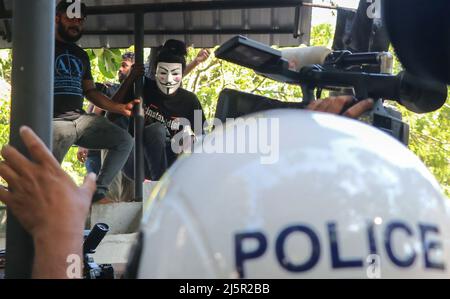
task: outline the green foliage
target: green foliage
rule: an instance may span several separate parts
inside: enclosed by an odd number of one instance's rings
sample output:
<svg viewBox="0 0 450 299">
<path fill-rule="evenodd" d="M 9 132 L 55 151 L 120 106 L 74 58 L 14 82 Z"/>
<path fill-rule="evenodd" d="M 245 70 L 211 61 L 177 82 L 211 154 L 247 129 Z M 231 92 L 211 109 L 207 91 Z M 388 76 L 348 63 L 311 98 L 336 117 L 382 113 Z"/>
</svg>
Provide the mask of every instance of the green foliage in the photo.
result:
<svg viewBox="0 0 450 299">
<path fill-rule="evenodd" d="M 87 175 L 86 170 L 84 164 L 78 161 L 77 156 L 78 147 L 74 146 L 72 147 L 71 147 L 64 160 L 62 164 L 62 168 L 73 178 L 76 183 L 80 185 L 83 181 L 85 176 Z"/>
<path fill-rule="evenodd" d="M 410 112 L 403 108 L 401 109 L 406 120 L 411 126 L 411 137 L 410 149 L 418 155 L 427 166 L 441 184 L 446 194 L 450 197 L 450 129 L 450 105 L 448 101 L 443 108 L 438 111 L 428 115 L 418 115 Z"/>
<path fill-rule="evenodd" d="M 447 102 L 441 109 L 432 113 L 424 114 L 416 114 L 409 111 L 405 108 L 399 105 L 395 105 L 402 113 L 404 119 L 410 126 L 410 143 L 409 147 L 426 165 L 440 183 L 447 196 L 450 197 L 450 108 L 450 90 Z M 403 69 L 397 57 L 395 57 L 394 64 L 394 72 L 397 73 Z M 389 52 L 394 53 L 392 47 Z"/>
<path fill-rule="evenodd" d="M 91 62 L 91 66 L 93 75 L 96 82 L 103 82 L 113 80 L 115 80 L 117 76 L 117 73 L 121 63 L 121 56 L 122 54 L 120 49 L 108 49 L 104 48 L 102 49 L 90 49 L 86 50 Z"/>
<path fill-rule="evenodd" d="M 199 99 L 205 112 L 207 118 L 213 118 L 219 93 L 226 88 L 236 89 L 244 92 L 253 93 L 285 101 L 298 101 L 302 98 L 301 88 L 297 86 L 288 86 L 263 77 L 256 74 L 251 70 L 211 57 L 209 60 L 185 77 L 184 82 L 185 88 L 195 93 Z M 195 50 L 191 49 L 188 54 L 188 61 L 194 60 L 199 50 Z M 211 48 L 211 53 L 215 50 Z"/>
<path fill-rule="evenodd" d="M 0 50 L 0 77 L 4 79 L 5 81 L 10 82 L 11 80 L 12 60 L 12 51 L 8 50 Z"/>
<path fill-rule="evenodd" d="M 311 31 L 311 38 L 310 42 L 311 46 L 323 46 L 331 48 L 332 46 L 333 39 L 334 35 L 334 29 L 332 25 L 328 24 L 324 23 L 326 24 L 321 24 L 313 27 Z"/>
</svg>

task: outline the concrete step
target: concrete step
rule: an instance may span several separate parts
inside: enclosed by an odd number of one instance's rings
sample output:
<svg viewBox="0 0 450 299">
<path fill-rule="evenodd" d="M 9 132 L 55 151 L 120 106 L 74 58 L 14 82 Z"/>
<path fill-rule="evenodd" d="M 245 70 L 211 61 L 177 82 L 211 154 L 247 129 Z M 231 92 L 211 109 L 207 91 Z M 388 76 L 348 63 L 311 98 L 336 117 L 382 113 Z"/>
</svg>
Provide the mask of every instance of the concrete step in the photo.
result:
<svg viewBox="0 0 450 299">
<path fill-rule="evenodd" d="M 133 232 L 132 234 L 125 234 L 113 235 L 107 234 L 100 244 L 97 248 L 96 253 L 92 255 L 94 260 L 97 264 L 126 264 L 128 260 L 129 256 L 129 252 L 132 246 L 137 238 L 138 234 Z"/>
<path fill-rule="evenodd" d="M 143 206 L 143 202 L 119 202 L 121 203 L 99 204 L 95 204 L 92 206 L 90 215 L 88 219 L 89 228 L 90 227 L 97 223 L 106 223 L 110 228 L 108 235 L 115 234 L 128 234 L 138 232 L 142 216 Z M 153 188 L 156 184 L 156 182 L 144 182 L 144 203 L 147 201 Z"/>
<path fill-rule="evenodd" d="M 107 235 L 118 234 L 126 234 L 133 233 L 138 231 L 142 215 L 142 210 L 143 204 L 140 202 L 132 202 L 128 203 L 124 202 L 122 203 L 98 204 L 92 206 L 89 221 L 89 226 L 91 227 L 97 223 L 104 223 L 108 225 L 110 229 Z"/>
<path fill-rule="evenodd" d="M 95 263 L 100 264 L 112 264 L 115 272 L 116 278 L 118 278 L 124 273 L 129 257 L 131 249 L 136 239 L 137 239 L 138 233 L 132 233 L 134 234 L 106 235 L 105 237 L 99 245 L 95 253 L 91 255 L 94 259 Z M 5 238 L 0 238 L 0 248 L 5 248 Z M 0 269 L 0 279 L 4 279 L 4 269 Z"/>
</svg>

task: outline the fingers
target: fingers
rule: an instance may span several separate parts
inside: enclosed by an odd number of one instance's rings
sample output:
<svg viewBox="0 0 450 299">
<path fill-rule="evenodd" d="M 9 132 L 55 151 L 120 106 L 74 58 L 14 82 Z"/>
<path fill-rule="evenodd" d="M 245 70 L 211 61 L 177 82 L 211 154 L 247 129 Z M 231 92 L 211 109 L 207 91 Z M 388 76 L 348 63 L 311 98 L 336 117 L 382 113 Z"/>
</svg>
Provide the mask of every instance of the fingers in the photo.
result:
<svg viewBox="0 0 450 299">
<path fill-rule="evenodd" d="M 95 192 L 96 188 L 96 177 L 95 173 L 90 173 L 85 177 L 83 185 L 80 188 L 87 194 L 89 199 L 91 199 L 94 192 Z"/>
<path fill-rule="evenodd" d="M 9 207 L 11 204 L 12 199 L 11 194 L 10 192 L 5 189 L 6 188 L 1 187 L 0 190 L 0 202 L 2 202 L 4 204 Z"/>
<path fill-rule="evenodd" d="M 362 101 L 361 101 L 356 104 L 348 109 L 343 115 L 347 117 L 353 118 L 357 118 L 369 110 L 373 108 L 374 101 L 372 100 L 374 99 L 367 99 Z"/>
<path fill-rule="evenodd" d="M 312 102 L 307 106 L 307 108 L 305 109 L 313 111 L 317 111 L 317 108 L 322 101 L 323 103 L 323 100 L 316 100 Z"/>
<path fill-rule="evenodd" d="M 204 62 L 205 61 L 209 58 L 210 54 L 209 50 L 207 49 L 203 49 L 201 50 L 200 50 L 196 58 L 197 62 L 200 63 Z"/>
<path fill-rule="evenodd" d="M 126 116 L 130 116 L 132 115 L 132 111 L 134 106 L 139 104 L 141 102 L 140 99 L 136 99 L 132 101 L 125 105 L 125 111 L 122 113 Z"/>
<path fill-rule="evenodd" d="M 33 163 L 24 156 L 13 147 L 8 145 L 6 145 L 1 151 L 1 153 L 10 168 L 20 176 L 27 176 L 28 170 L 34 166 Z"/>
<path fill-rule="evenodd" d="M 9 186 L 13 188 L 13 189 L 20 184 L 20 180 L 21 180 L 20 176 L 13 170 L 8 166 L 6 162 L 1 162 L 0 165 L 0 177 L 1 177 L 7 182 Z"/>
<path fill-rule="evenodd" d="M 357 118 L 361 116 L 365 112 L 369 110 L 373 107 L 373 99 L 368 99 L 354 104 L 356 100 L 353 96 L 341 96 L 337 97 L 332 97 L 322 100 L 317 100 L 309 104 L 307 108 L 309 110 L 329 113 L 341 115 L 352 118 Z"/>
<path fill-rule="evenodd" d="M 136 105 L 140 103 L 140 99 L 136 99 L 132 101 L 131 101 L 127 104 L 126 105 L 126 109 L 131 109 Z"/>
<path fill-rule="evenodd" d="M 209 59 L 210 53 L 208 49 L 203 49 L 202 51 L 202 55 L 205 59 L 205 61 L 208 57 Z"/>
<path fill-rule="evenodd" d="M 356 102 L 355 98 L 352 96 L 339 96 L 337 97 L 331 99 L 333 100 L 329 101 L 330 105 L 327 106 L 325 112 L 331 113 L 334 114 L 341 114 L 345 112 L 354 102 Z"/>
<path fill-rule="evenodd" d="M 55 168 L 59 168 L 59 164 L 50 151 L 38 136 L 28 127 L 22 126 L 20 129 L 20 135 L 31 156 L 36 163 L 48 165 Z"/>
</svg>

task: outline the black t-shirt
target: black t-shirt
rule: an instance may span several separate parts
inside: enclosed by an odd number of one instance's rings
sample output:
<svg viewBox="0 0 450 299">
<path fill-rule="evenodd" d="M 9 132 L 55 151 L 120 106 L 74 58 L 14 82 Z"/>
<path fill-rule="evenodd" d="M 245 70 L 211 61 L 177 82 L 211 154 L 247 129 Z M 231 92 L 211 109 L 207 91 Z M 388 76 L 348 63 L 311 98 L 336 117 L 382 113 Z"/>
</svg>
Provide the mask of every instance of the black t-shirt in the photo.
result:
<svg viewBox="0 0 450 299">
<path fill-rule="evenodd" d="M 83 80 L 92 80 L 90 61 L 88 55 L 84 50 L 73 43 L 66 43 L 56 40 L 55 45 L 55 64 L 54 87 L 54 117 L 59 118 L 69 118 L 84 113 L 83 108 L 83 88 L 82 86 Z"/>
<path fill-rule="evenodd" d="M 145 81 L 143 92 L 145 120 L 145 125 L 148 125 L 154 122 L 159 122 L 165 124 L 171 136 L 172 137 L 181 130 L 182 130 L 185 125 L 190 125 L 197 136 L 203 134 L 203 125 L 205 121 L 204 113 L 201 105 L 196 95 L 193 93 L 182 88 L 178 89 L 174 95 L 166 95 L 161 92 L 157 86 L 155 81 L 147 78 Z M 189 123 L 184 123 L 180 120 L 181 118 L 186 119 Z M 197 120 L 198 124 L 195 123 L 195 113 L 197 113 Z"/>
</svg>

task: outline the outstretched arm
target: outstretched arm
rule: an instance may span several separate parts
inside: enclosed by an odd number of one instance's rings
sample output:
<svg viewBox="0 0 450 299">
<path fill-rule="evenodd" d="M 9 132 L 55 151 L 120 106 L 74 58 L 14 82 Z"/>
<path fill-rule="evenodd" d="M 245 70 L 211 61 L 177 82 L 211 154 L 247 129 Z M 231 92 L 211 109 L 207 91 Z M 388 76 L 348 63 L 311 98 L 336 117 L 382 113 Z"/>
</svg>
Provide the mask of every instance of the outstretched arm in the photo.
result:
<svg viewBox="0 0 450 299">
<path fill-rule="evenodd" d="M 64 172 L 52 154 L 30 128 L 23 126 L 20 130 L 20 135 L 30 154 L 33 162 L 10 146 L 4 147 L 1 152 L 4 159 L 0 164 L 0 176 L 8 182 L 9 189 L 0 189 L 0 200 L 8 207 L 24 228 L 33 238 L 35 250 L 33 269 L 33 278 L 81 278 L 83 262 L 82 255 L 83 230 L 91 202 L 92 195 L 96 188 L 95 175 L 91 174 L 87 176 L 83 185 L 79 188 L 68 174 Z"/>
<path fill-rule="evenodd" d="M 183 75 L 185 76 L 189 74 L 192 71 L 199 65 L 208 59 L 210 55 L 210 53 L 208 49 L 202 49 L 198 54 L 194 60 L 189 64 L 186 67 Z"/>
<path fill-rule="evenodd" d="M 85 95 L 89 101 L 98 107 L 102 109 L 110 112 L 119 114 L 124 115 L 128 117 L 132 115 L 133 106 L 139 102 L 138 100 L 134 100 L 128 103 L 122 104 L 114 102 L 110 99 L 100 92 L 96 90 L 93 80 L 85 80 L 83 83 L 83 88 L 85 91 Z"/>
</svg>

